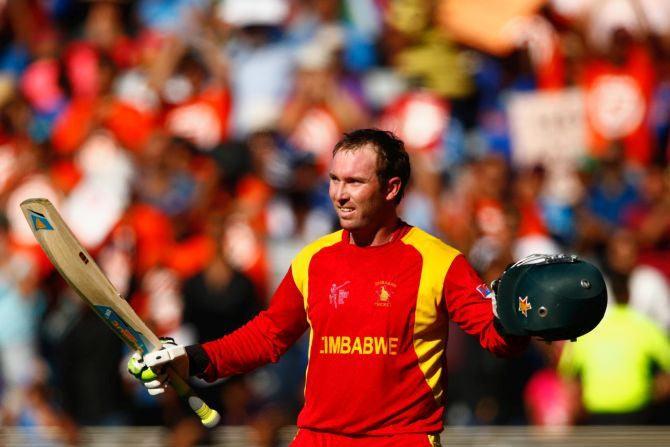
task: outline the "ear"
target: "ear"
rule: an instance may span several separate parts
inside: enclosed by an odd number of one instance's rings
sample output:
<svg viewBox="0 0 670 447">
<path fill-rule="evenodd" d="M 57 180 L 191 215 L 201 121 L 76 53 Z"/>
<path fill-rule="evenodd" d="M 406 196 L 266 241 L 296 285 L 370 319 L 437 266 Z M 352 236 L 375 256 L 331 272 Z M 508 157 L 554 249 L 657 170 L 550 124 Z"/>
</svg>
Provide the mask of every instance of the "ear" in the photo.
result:
<svg viewBox="0 0 670 447">
<path fill-rule="evenodd" d="M 388 201 L 394 201 L 400 192 L 402 184 L 400 177 L 393 177 L 387 181 L 386 188 L 386 192 L 385 199 Z"/>
</svg>

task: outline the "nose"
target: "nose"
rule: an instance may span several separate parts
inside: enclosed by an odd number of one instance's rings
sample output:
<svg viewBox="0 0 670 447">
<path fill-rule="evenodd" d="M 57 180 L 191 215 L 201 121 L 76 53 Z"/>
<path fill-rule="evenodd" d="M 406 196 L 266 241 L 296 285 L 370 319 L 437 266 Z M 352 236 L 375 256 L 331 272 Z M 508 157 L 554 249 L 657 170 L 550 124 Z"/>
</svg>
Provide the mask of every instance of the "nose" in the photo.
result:
<svg viewBox="0 0 670 447">
<path fill-rule="evenodd" d="M 345 182 L 337 182 L 335 183 L 331 183 L 331 195 L 333 200 L 339 204 L 344 204 L 348 202 L 350 198 L 350 196 L 347 190 Z"/>
</svg>

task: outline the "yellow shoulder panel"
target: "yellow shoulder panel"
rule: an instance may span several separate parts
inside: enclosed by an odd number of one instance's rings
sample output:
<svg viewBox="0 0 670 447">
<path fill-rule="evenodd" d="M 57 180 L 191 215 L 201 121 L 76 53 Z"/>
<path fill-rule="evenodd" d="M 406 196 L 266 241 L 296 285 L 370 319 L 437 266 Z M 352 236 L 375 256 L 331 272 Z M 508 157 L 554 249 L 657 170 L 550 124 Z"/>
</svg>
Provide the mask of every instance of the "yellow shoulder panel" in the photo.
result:
<svg viewBox="0 0 670 447">
<path fill-rule="evenodd" d="M 324 248 L 333 245 L 342 240 L 342 230 L 339 231 L 329 234 L 320 238 L 303 248 L 293 260 L 291 266 L 292 273 L 295 284 L 300 291 L 302 295 L 306 311 L 307 310 L 308 278 L 308 272 L 311 259 L 317 253 Z"/>
<path fill-rule="evenodd" d="M 305 373 L 305 390 L 307 385 L 307 379 L 309 372 L 310 357 L 313 340 L 313 334 L 312 325 L 308 311 L 308 292 L 309 268 L 311 260 L 319 251 L 327 247 L 334 245 L 342 240 L 342 229 L 333 233 L 324 236 L 320 238 L 303 248 L 293 260 L 291 264 L 291 269 L 294 282 L 296 286 L 302 295 L 304 307 L 310 329 L 309 334 L 308 361 Z"/>
<path fill-rule="evenodd" d="M 419 365 L 429 386 L 432 390 L 435 399 L 441 406 L 443 397 L 442 379 L 444 356 L 448 327 L 448 317 L 440 309 L 443 292 L 444 279 L 453 261 L 460 252 L 437 238 L 415 227 L 401 239 L 404 243 L 413 247 L 420 253 L 423 261 L 415 311 L 414 336 L 414 347 L 419 361 Z"/>
</svg>

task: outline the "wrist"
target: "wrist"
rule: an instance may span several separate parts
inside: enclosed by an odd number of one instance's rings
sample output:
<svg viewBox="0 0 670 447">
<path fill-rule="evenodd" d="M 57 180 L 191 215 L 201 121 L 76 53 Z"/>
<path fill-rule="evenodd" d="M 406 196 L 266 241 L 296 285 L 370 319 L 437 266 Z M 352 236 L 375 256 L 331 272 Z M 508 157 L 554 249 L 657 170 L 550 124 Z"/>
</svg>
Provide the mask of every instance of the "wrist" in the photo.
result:
<svg viewBox="0 0 670 447">
<path fill-rule="evenodd" d="M 506 331 L 504 327 L 500 321 L 497 317 L 493 317 L 493 324 L 496 330 L 500 336 L 505 337 L 509 337 L 510 334 Z"/>
<path fill-rule="evenodd" d="M 208 366 L 210 365 L 211 361 L 208 355 L 204 349 L 199 343 L 194 345 L 190 345 L 185 347 L 186 354 L 188 358 L 189 362 L 189 376 L 198 376 L 203 374 Z"/>
</svg>

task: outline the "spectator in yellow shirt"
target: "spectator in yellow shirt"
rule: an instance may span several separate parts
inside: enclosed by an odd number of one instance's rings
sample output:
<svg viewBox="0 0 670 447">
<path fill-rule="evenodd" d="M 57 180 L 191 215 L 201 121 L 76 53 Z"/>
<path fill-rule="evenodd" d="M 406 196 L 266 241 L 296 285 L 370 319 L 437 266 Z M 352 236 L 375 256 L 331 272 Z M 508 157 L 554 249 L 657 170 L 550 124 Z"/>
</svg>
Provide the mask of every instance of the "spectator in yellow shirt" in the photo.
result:
<svg viewBox="0 0 670 447">
<path fill-rule="evenodd" d="M 586 423 L 599 425 L 610 424 L 644 424 L 650 421 L 650 406 L 653 401 L 667 397 L 670 374 L 670 341 L 662 329 L 649 319 L 628 306 L 628 276 L 636 261 L 636 248 L 634 239 L 628 233 L 620 233 L 613 237 L 608 248 L 608 261 L 609 279 L 616 303 L 610 306 L 602 322 L 591 332 L 574 343 L 566 343 L 557 368 L 562 376 L 568 379 L 576 379 L 580 382 L 582 405 L 587 414 Z"/>
</svg>

